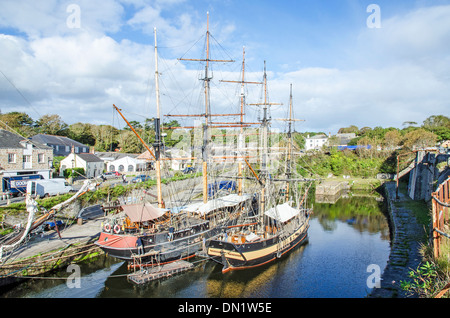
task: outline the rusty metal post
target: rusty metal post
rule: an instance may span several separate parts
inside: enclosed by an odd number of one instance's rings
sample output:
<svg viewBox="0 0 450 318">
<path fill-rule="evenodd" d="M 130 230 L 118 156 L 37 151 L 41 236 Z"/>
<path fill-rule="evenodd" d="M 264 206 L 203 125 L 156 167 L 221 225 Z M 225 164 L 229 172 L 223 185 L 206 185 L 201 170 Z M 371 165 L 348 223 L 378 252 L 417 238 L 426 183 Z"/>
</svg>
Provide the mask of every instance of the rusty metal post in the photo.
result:
<svg viewBox="0 0 450 318">
<path fill-rule="evenodd" d="M 399 159 L 400 155 L 398 155 L 397 158 L 397 170 L 396 187 L 396 200 L 399 200 Z"/>
</svg>

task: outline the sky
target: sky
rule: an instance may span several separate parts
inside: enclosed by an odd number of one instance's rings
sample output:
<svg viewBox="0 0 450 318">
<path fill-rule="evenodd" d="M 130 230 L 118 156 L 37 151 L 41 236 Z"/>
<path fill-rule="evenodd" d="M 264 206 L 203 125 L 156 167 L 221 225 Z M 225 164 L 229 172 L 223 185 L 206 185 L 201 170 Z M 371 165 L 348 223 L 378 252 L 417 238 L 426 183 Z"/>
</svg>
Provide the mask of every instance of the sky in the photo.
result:
<svg viewBox="0 0 450 318">
<path fill-rule="evenodd" d="M 295 123 L 295 129 L 300 132 L 313 131 L 335 134 L 340 128 L 355 125 L 359 127 L 401 127 L 405 121 L 414 121 L 420 125 L 430 115 L 450 115 L 450 0 L 419 0 L 415 1 L 361 0 L 114 0 L 47 0 L 43 1 L 1 0 L 0 7 L 0 112 L 25 112 L 36 120 L 46 114 L 57 114 L 69 125 L 77 122 L 113 125 L 121 129 L 126 125 L 112 108 L 113 103 L 122 110 L 127 119 L 141 122 L 156 115 L 154 27 L 157 35 L 159 84 L 161 115 L 200 114 L 204 112 L 203 82 L 205 63 L 180 59 L 205 59 L 207 16 L 209 12 L 210 58 L 235 62 L 211 62 L 209 70 L 212 77 L 210 95 L 212 113 L 227 114 L 240 112 L 240 84 L 223 81 L 241 81 L 242 60 L 245 49 L 245 81 L 262 81 L 265 62 L 268 82 L 268 96 L 273 127 L 283 128 L 283 122 L 276 119 L 287 117 L 292 83 L 294 117 L 303 120 Z M 247 104 L 259 104 L 263 98 L 262 84 L 247 84 L 244 90 Z M 248 105 L 245 110 L 247 122 L 255 122 L 261 115 L 260 106 Z M 192 125 L 192 118 L 177 118 L 182 125 Z M 236 117 L 217 117 L 224 121 L 236 121 Z M 174 117 L 163 117 L 163 121 L 170 121 Z"/>
</svg>

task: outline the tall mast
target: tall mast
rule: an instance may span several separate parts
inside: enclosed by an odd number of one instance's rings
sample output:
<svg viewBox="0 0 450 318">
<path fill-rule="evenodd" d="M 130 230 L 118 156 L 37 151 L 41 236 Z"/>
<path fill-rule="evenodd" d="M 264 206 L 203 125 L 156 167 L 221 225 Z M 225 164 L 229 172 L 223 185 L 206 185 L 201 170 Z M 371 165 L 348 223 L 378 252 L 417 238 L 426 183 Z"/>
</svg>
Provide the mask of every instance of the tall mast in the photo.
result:
<svg viewBox="0 0 450 318">
<path fill-rule="evenodd" d="M 154 28 L 155 48 L 155 81 L 156 97 L 157 115 L 154 121 L 155 137 L 154 149 L 155 151 L 155 165 L 156 173 L 157 189 L 157 193 L 158 207 L 163 208 L 162 192 L 161 183 L 161 166 L 160 155 L 162 143 L 160 125 L 161 121 L 160 108 L 159 80 L 158 64 L 157 43 L 157 36 L 156 27 Z"/>
<path fill-rule="evenodd" d="M 235 62 L 232 60 L 218 60 L 210 59 L 209 44 L 209 39 L 210 35 L 209 28 L 209 12 L 207 12 L 207 21 L 206 44 L 206 59 L 187 59 L 181 58 L 178 60 L 195 61 L 201 61 L 206 62 L 205 67 L 205 76 L 203 79 L 204 83 L 205 101 L 205 124 L 203 128 L 203 135 L 202 158 L 203 186 L 203 202 L 206 203 L 208 199 L 207 186 L 208 179 L 207 176 L 207 160 L 209 137 L 208 135 L 209 117 L 211 117 L 210 105 L 209 94 L 209 83 L 212 78 L 213 77 L 209 77 L 208 70 L 209 72 L 209 62 Z"/>
<path fill-rule="evenodd" d="M 263 82 L 245 82 L 245 47 L 243 47 L 242 73 L 242 81 L 237 81 L 221 80 L 221 82 L 237 83 L 241 83 L 241 94 L 240 105 L 241 109 L 240 116 L 240 133 L 238 141 L 238 149 L 244 149 L 243 131 L 244 125 L 244 106 L 245 102 L 244 85 L 247 84 L 263 84 Z M 239 178 L 238 185 L 238 194 L 242 196 L 243 186 L 242 164 L 242 159 L 238 159 L 238 174 Z"/>
<path fill-rule="evenodd" d="M 208 199 L 207 186 L 208 181 L 207 170 L 208 140 L 209 142 L 208 129 L 208 117 L 210 113 L 209 102 L 209 83 L 211 79 L 208 75 L 209 61 L 209 12 L 207 12 L 207 21 L 206 44 L 206 53 L 205 76 L 204 80 L 205 90 L 205 123 L 203 133 L 202 161 L 203 188 L 203 203 L 206 203 Z"/>
<path fill-rule="evenodd" d="M 292 123 L 298 121 L 303 121 L 305 120 L 298 119 L 294 119 L 293 116 L 293 103 L 292 88 L 292 84 L 290 84 L 290 95 L 289 114 L 289 118 L 277 119 L 278 120 L 283 121 L 287 121 L 288 123 L 288 131 L 287 135 L 288 139 L 288 151 L 287 155 L 286 176 L 286 202 L 289 201 L 290 191 L 290 181 L 292 174 Z"/>
<path fill-rule="evenodd" d="M 243 124 L 244 112 L 244 93 L 245 71 L 245 47 L 243 47 L 243 51 L 242 72 L 241 93 L 241 109 L 240 122 L 241 126 Z M 240 196 L 242 195 L 243 187 L 242 160 L 238 159 L 238 177 L 239 175 L 238 184 L 238 195 Z M 241 127 L 238 142 L 238 149 L 243 149 L 243 127 Z"/>
<path fill-rule="evenodd" d="M 292 126 L 292 110 L 293 106 L 292 99 L 292 84 L 290 84 L 290 106 L 289 111 L 288 132 L 288 151 L 286 173 L 287 180 L 286 185 L 286 202 L 289 201 L 289 197 L 290 185 L 289 180 L 291 177 L 291 165 L 292 139 L 292 130 L 291 132 Z"/>
<path fill-rule="evenodd" d="M 263 79 L 264 89 L 264 103 L 250 104 L 251 105 L 263 105 L 263 117 L 261 123 L 262 132 L 261 137 L 262 152 L 261 153 L 261 177 L 263 186 L 261 190 L 260 207 L 261 224 L 263 224 L 264 213 L 266 206 L 266 188 L 268 188 L 268 179 L 267 177 L 268 173 L 267 169 L 268 149 L 268 128 L 270 120 L 268 117 L 268 107 L 271 105 L 283 105 L 278 103 L 269 103 L 267 96 L 267 80 L 266 65 L 266 61 L 264 61 L 264 75 Z"/>
<path fill-rule="evenodd" d="M 268 183 L 267 180 L 267 157 L 268 153 L 267 144 L 267 135 L 268 123 L 267 112 L 268 108 L 267 101 L 267 82 L 266 65 L 266 61 L 264 61 L 264 99 L 263 108 L 262 131 L 262 150 L 261 170 L 265 184 L 264 188 L 262 189 L 261 198 L 261 218 L 263 218 L 265 209 L 265 205 L 266 201 L 265 198 L 266 194 L 265 191 Z"/>
</svg>

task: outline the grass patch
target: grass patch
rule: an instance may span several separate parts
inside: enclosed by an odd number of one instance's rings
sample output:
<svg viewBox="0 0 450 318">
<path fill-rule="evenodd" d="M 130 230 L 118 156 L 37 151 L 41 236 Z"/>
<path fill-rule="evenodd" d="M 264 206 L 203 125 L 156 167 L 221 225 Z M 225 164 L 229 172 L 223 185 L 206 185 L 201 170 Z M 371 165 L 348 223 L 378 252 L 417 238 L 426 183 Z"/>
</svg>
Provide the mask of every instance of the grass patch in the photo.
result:
<svg viewBox="0 0 450 318">
<path fill-rule="evenodd" d="M 426 202 L 422 200 L 418 201 L 416 201 L 410 200 L 412 201 L 407 201 L 401 202 L 401 206 L 413 212 L 414 215 L 418 223 L 423 225 L 427 227 L 430 225 L 431 221 L 431 217 L 429 208 Z"/>
<path fill-rule="evenodd" d="M 440 251 L 440 255 L 437 259 L 436 262 L 439 268 L 443 270 L 441 271 L 447 275 L 447 281 L 449 281 L 450 283 L 450 239 L 447 239 L 443 237 L 441 241 Z"/>
<path fill-rule="evenodd" d="M 399 185 L 399 193 L 403 194 L 404 196 L 401 201 L 394 201 L 394 205 L 399 208 L 403 208 L 402 207 L 411 211 L 415 217 L 418 223 L 424 225 L 427 229 L 431 223 L 431 210 L 428 204 L 423 200 L 411 200 L 407 194 L 407 184 L 401 182 Z"/>
</svg>

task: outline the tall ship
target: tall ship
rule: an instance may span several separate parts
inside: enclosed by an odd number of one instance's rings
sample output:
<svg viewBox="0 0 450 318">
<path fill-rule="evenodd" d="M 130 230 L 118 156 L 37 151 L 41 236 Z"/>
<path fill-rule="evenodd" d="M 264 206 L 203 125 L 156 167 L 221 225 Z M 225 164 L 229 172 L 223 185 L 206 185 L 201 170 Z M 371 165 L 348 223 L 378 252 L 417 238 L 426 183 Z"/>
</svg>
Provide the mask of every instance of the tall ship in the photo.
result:
<svg viewBox="0 0 450 318">
<path fill-rule="evenodd" d="M 154 122 L 155 134 L 155 142 L 152 149 L 148 146 L 126 119 L 117 106 L 113 106 L 130 127 L 146 148 L 154 163 L 156 174 L 157 205 L 149 203 L 125 204 L 118 206 L 115 212 L 110 213 L 104 224 L 98 240 L 96 244 L 110 256 L 128 261 L 130 266 L 139 267 L 158 265 L 189 258 L 195 256 L 198 251 L 206 251 L 206 243 L 228 228 L 233 227 L 242 215 L 253 214 L 258 207 L 255 197 L 241 192 L 233 193 L 235 189 L 233 182 L 218 183 L 210 180 L 208 168 L 212 159 L 208 151 L 209 135 L 210 128 L 234 126 L 230 124 L 215 125 L 210 119 L 214 116 L 221 116 L 211 114 L 209 98 L 209 82 L 211 78 L 208 69 L 209 63 L 217 61 L 209 57 L 209 13 L 208 18 L 206 37 L 206 59 L 179 59 L 205 62 L 204 90 L 205 94 L 205 112 L 197 116 L 205 118 L 202 137 L 203 141 L 201 158 L 190 157 L 186 159 L 200 161 L 201 167 L 202 200 L 198 201 L 184 199 L 184 204 L 180 206 L 180 200 L 171 200 L 170 196 L 163 198 L 161 177 L 162 173 L 162 151 L 161 120 L 159 100 L 158 65 L 156 33 L 155 28 L 155 80 L 157 115 Z M 198 183 L 200 176 L 191 183 L 178 191 L 190 193 Z M 234 62 L 230 61 L 220 60 L 220 62 Z M 197 115 L 183 115 L 192 117 Z"/>
<path fill-rule="evenodd" d="M 222 272 L 245 269 L 260 266 L 276 260 L 296 247 L 307 242 L 310 215 L 313 209 L 307 207 L 307 197 L 312 181 L 301 178 L 295 178 L 291 165 L 292 157 L 292 124 L 295 120 L 292 116 L 292 84 L 290 95 L 290 108 L 288 121 L 288 130 L 287 134 L 288 140 L 284 177 L 281 173 L 276 176 L 269 172 L 268 165 L 269 148 L 267 140 L 270 121 L 268 114 L 268 108 L 270 104 L 267 99 L 267 74 L 264 66 L 264 87 L 263 116 L 261 122 L 261 135 L 262 145 L 260 169 L 259 174 L 253 169 L 254 177 L 259 188 L 259 208 L 252 220 L 247 219 L 242 225 L 230 228 L 225 231 L 218 237 L 208 241 L 207 253 L 210 258 L 223 266 Z"/>
</svg>

